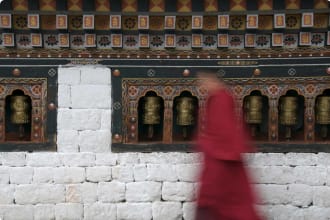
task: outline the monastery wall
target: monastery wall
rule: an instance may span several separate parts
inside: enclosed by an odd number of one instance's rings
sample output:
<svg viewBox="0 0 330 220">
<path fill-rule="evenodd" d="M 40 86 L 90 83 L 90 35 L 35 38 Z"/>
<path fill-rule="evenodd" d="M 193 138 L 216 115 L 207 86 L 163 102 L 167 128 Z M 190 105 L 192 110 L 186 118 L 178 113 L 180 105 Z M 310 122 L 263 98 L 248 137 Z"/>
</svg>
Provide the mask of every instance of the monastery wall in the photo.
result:
<svg viewBox="0 0 330 220">
<path fill-rule="evenodd" d="M 201 155 L 197 153 L 111 153 L 111 73 L 109 68 L 98 66 L 66 66 L 58 68 L 58 85 L 57 152 L 0 152 L 0 220 L 7 220 L 162 220 L 193 220 L 196 195 L 198 186 L 197 177 L 202 161 Z M 324 153 L 313 154 L 305 153 L 256 153 L 244 155 L 255 181 L 253 183 L 261 196 L 258 207 L 268 220 L 330 220 L 330 154 Z"/>
</svg>

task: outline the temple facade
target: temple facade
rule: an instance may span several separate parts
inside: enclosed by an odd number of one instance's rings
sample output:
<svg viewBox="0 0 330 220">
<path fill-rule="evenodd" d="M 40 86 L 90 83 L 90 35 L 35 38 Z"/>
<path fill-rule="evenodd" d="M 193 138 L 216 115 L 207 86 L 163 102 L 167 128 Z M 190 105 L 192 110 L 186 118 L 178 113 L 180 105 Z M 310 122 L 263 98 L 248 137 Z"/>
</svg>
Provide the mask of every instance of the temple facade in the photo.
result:
<svg viewBox="0 0 330 220">
<path fill-rule="evenodd" d="M 198 87 L 197 74 L 201 71 L 211 71 L 227 83 L 236 100 L 236 113 L 246 125 L 258 152 L 243 155 L 254 179 L 253 183 L 261 197 L 256 205 L 261 214 L 268 220 L 328 220 L 330 216 L 330 66 L 329 2 L 325 0 L 205 0 L 201 1 L 183 0 L 57 0 L 5 0 L 0 2 L 0 220 L 98 220 L 193 220 L 198 186 L 198 175 L 203 159 L 194 148 L 194 136 L 202 126 L 208 89 Z"/>
</svg>

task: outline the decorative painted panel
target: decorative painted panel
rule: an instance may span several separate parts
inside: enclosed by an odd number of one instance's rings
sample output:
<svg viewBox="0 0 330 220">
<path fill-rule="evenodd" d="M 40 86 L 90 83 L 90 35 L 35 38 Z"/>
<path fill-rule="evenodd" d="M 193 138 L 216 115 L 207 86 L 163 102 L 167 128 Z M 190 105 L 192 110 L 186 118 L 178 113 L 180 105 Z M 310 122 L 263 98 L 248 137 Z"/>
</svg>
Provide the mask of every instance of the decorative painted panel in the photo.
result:
<svg viewBox="0 0 330 220">
<path fill-rule="evenodd" d="M 152 12 L 164 12 L 165 10 L 165 0 L 149 0 L 149 11 Z"/>
</svg>

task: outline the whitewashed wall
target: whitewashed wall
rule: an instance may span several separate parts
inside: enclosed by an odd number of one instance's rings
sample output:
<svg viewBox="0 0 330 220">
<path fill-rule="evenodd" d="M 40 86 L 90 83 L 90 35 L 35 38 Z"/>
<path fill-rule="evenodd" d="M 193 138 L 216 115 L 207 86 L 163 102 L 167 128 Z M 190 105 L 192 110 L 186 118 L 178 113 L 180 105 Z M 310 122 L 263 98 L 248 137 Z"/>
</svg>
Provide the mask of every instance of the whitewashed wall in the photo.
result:
<svg viewBox="0 0 330 220">
<path fill-rule="evenodd" d="M 111 153 L 111 82 L 110 69 L 100 66 L 78 66 L 74 67 L 60 67 L 58 73 L 59 88 L 58 103 L 58 135 L 57 140 L 58 152 L 0 152 L 0 220 L 7 220 L 152 220 L 192 220 L 197 189 L 196 177 L 201 164 L 201 156 L 196 153 L 125 153 L 119 154 Z M 261 197 L 259 209 L 269 220 L 330 220 L 330 154 L 321 153 L 317 154 L 266 154 L 258 153 L 246 155 L 250 170 L 255 179 L 255 186 Z"/>
</svg>

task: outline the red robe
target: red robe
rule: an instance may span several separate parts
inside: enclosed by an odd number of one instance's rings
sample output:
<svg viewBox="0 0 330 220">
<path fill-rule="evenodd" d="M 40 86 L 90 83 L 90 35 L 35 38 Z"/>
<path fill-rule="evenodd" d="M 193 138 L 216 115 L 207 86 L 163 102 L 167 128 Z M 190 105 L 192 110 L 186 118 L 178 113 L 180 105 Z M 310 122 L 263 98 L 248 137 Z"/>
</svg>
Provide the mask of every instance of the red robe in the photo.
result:
<svg viewBox="0 0 330 220">
<path fill-rule="evenodd" d="M 234 100 L 230 93 L 224 89 L 220 89 L 210 95 L 206 107 L 204 128 L 199 136 L 198 143 L 199 150 L 204 153 L 204 166 L 201 174 L 199 194 L 197 204 L 199 208 L 205 208 L 214 214 L 214 220 L 261 220 L 254 208 L 255 201 L 248 175 L 242 160 L 241 154 L 247 152 L 251 152 L 251 146 L 248 145 L 248 141 L 243 129 L 238 125 L 237 118 L 235 114 Z"/>
</svg>

